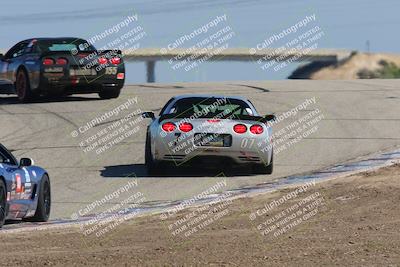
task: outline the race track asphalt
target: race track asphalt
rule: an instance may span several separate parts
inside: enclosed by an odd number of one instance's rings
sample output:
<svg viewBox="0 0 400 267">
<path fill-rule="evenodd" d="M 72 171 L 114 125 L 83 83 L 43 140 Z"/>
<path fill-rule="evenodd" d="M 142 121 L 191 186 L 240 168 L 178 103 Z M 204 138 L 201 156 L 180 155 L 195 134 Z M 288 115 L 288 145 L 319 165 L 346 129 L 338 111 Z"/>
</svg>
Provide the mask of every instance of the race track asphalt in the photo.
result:
<svg viewBox="0 0 400 267">
<path fill-rule="evenodd" d="M 53 203 L 51 218 L 68 218 L 86 208 L 87 213 L 97 212 L 113 206 L 133 192 L 141 192 L 145 199 L 144 205 L 149 205 L 190 198 L 204 191 L 226 178 L 226 185 L 222 190 L 238 188 L 267 182 L 290 175 L 320 169 L 372 153 L 397 147 L 400 143 L 400 80 L 320 81 L 297 80 L 281 81 L 198 83 L 156 84 L 141 84 L 124 86 L 122 95 L 118 99 L 110 100 L 100 100 L 97 95 L 81 95 L 49 100 L 43 100 L 28 104 L 19 104 L 15 97 L 0 96 L 0 142 L 12 149 L 17 157 L 32 157 L 38 165 L 48 169 L 51 178 Z M 281 143 L 281 151 L 275 156 L 275 167 L 273 175 L 247 175 L 245 170 L 225 178 L 223 169 L 219 166 L 213 171 L 191 170 L 181 170 L 165 176 L 155 177 L 148 176 L 144 164 L 144 145 L 147 120 L 144 120 L 135 125 L 137 132 L 134 131 L 119 143 L 99 154 L 95 150 L 84 152 L 86 140 L 91 136 L 111 134 L 110 125 L 134 111 L 151 111 L 158 112 L 171 96 L 191 93 L 213 93 L 227 95 L 240 95 L 249 98 L 261 114 L 273 113 L 280 115 L 294 108 L 308 99 L 315 98 L 316 102 L 305 109 L 277 124 L 274 131 L 278 132 L 307 114 L 316 110 L 323 115 L 323 119 L 313 125 L 315 132 L 288 145 L 296 136 Z M 130 98 L 131 103 L 128 110 L 124 110 L 74 138 L 71 133 L 93 120 L 127 102 Z M 93 202 L 102 200 L 106 196 L 116 191 L 136 178 L 138 183 L 137 187 L 95 209 L 87 208 Z M 137 103 L 132 102 L 137 96 Z M 120 136 L 125 134 L 121 131 Z"/>
</svg>

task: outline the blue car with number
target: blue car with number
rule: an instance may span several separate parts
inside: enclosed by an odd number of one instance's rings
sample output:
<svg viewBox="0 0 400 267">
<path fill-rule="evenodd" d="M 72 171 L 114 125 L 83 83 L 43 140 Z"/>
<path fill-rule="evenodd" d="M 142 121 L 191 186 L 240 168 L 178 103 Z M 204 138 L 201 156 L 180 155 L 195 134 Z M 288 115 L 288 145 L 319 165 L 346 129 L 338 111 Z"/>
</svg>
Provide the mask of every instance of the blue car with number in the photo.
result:
<svg viewBox="0 0 400 267">
<path fill-rule="evenodd" d="M 6 220 L 14 220 L 19 219 L 36 222 L 44 222 L 49 219 L 51 204 L 51 190 L 49 176 L 47 172 L 43 169 L 34 165 L 33 160 L 29 158 L 21 158 L 19 163 L 10 151 L 0 144 L 0 227 L 3 226 Z"/>
</svg>

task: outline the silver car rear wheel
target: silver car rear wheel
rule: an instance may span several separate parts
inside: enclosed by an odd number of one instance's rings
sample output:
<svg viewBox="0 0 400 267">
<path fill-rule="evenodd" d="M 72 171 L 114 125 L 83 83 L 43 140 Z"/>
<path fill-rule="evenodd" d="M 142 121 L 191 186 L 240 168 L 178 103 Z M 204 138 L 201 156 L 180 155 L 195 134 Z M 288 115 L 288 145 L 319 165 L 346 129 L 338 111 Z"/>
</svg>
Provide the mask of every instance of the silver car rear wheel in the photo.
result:
<svg viewBox="0 0 400 267">
<path fill-rule="evenodd" d="M 272 174 L 273 172 L 273 154 L 272 154 L 270 163 L 269 165 L 259 164 L 253 166 L 253 173 L 260 174 Z"/>
</svg>

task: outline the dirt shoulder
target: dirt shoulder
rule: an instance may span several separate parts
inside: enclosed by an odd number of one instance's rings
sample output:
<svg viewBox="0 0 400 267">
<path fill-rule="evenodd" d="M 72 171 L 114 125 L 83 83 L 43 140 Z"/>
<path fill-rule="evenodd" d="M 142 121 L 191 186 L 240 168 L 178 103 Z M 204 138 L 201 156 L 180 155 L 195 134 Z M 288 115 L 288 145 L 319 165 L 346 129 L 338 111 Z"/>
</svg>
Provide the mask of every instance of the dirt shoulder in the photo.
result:
<svg viewBox="0 0 400 267">
<path fill-rule="evenodd" d="M 181 212 L 162 221 L 160 215 L 138 218 L 120 225 L 110 232 L 100 237 L 94 235 L 84 236 L 78 228 L 71 229 L 5 234 L 0 235 L 2 264 L 9 266 L 66 265 L 82 265 L 97 266 L 101 265 L 124 266 L 198 265 L 267 266 L 275 265 L 292 266 L 327 265 L 362 266 L 369 265 L 400 266 L 400 166 L 398 165 L 376 171 L 299 188 L 288 188 L 281 191 L 249 198 L 239 199 L 232 202 L 224 200 L 210 207 L 201 209 L 195 208 Z M 204 213 L 208 214 L 208 225 L 198 218 Z M 184 231 L 177 231 L 183 224 L 191 226 Z M 192 231 L 196 226 L 197 232 Z"/>
</svg>

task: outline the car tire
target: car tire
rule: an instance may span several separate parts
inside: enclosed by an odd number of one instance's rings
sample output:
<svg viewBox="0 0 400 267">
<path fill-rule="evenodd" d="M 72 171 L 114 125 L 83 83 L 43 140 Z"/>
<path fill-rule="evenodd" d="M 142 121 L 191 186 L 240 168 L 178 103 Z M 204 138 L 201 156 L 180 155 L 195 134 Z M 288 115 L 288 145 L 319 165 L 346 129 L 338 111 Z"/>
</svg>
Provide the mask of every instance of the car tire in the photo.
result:
<svg viewBox="0 0 400 267">
<path fill-rule="evenodd" d="M 24 220 L 34 222 L 44 222 L 48 221 L 50 213 L 51 207 L 51 190 L 50 181 L 48 175 L 44 174 L 42 178 L 39 190 L 38 202 L 36 211 L 34 216 L 29 218 L 24 219 Z"/>
<path fill-rule="evenodd" d="M 268 165 L 260 164 L 256 164 L 258 165 L 253 166 L 253 173 L 260 174 L 272 174 L 273 172 L 273 155 L 272 153 L 270 164 Z"/>
<path fill-rule="evenodd" d="M 19 101 L 24 102 L 29 102 L 32 98 L 33 95 L 31 91 L 30 85 L 29 78 L 25 70 L 21 69 L 17 72 L 16 79 L 15 88 L 18 98 Z"/>
<path fill-rule="evenodd" d="M 7 199 L 6 200 L 7 194 L 6 186 L 4 182 L 4 181 L 0 179 L 0 228 L 4 225 L 6 217 L 6 213 Z"/>
<path fill-rule="evenodd" d="M 102 91 L 98 93 L 100 98 L 103 99 L 109 99 L 118 98 L 120 94 L 121 90 L 122 89 L 115 89 L 113 90 L 108 90 Z"/>
<path fill-rule="evenodd" d="M 145 164 L 149 175 L 160 175 L 162 172 L 162 166 L 163 166 L 162 162 L 158 161 L 153 159 L 151 150 L 151 146 L 150 135 L 148 131 L 146 136 L 145 153 Z"/>
</svg>

